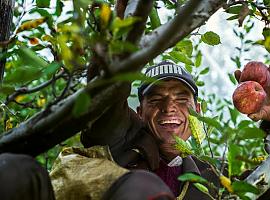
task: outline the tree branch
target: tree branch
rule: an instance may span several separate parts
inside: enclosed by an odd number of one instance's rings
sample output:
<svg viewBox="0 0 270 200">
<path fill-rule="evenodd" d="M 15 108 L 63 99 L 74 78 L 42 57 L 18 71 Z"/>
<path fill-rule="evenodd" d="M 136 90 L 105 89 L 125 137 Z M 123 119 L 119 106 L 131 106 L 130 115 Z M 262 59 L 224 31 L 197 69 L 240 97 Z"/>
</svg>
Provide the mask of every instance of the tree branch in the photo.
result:
<svg viewBox="0 0 270 200">
<path fill-rule="evenodd" d="M 0 0 L 0 41 L 1 42 L 9 40 L 11 28 L 13 14 L 13 10 L 15 3 L 15 1 L 13 0 Z M 0 58 L 0 85 L 3 81 L 3 79 L 5 68 L 6 58 Z M 4 55 L 3 54 L 7 51 L 7 48 L 5 47 L 3 48 L 2 49 L 0 45 L 0 54 Z"/>
<path fill-rule="evenodd" d="M 38 86 L 31 88 L 21 88 L 17 89 L 14 93 L 8 96 L 5 103 L 6 105 L 12 101 L 18 96 L 22 94 L 27 94 L 34 93 L 41 90 L 42 89 L 48 86 L 53 82 L 54 82 L 58 79 L 62 77 L 65 72 L 64 71 L 62 72 L 46 82 L 45 82 Z"/>
</svg>

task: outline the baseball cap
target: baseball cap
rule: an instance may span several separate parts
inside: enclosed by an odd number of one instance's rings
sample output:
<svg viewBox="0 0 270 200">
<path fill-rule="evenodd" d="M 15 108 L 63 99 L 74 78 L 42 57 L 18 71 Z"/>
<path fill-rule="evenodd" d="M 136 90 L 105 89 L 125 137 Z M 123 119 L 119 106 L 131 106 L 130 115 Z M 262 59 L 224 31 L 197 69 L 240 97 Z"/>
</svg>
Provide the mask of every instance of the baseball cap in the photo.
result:
<svg viewBox="0 0 270 200">
<path fill-rule="evenodd" d="M 172 62 L 167 60 L 165 60 L 156 65 L 147 68 L 145 72 L 145 75 L 152 78 L 157 79 L 153 82 L 145 82 L 147 81 L 142 82 L 139 88 L 138 89 L 138 96 L 140 101 L 141 101 L 143 96 L 149 92 L 152 87 L 159 81 L 169 78 L 173 78 L 177 79 L 186 85 L 191 91 L 194 95 L 195 100 L 197 99 L 198 95 L 198 89 L 194 80 L 191 74 L 184 69 L 183 67 Z"/>
</svg>

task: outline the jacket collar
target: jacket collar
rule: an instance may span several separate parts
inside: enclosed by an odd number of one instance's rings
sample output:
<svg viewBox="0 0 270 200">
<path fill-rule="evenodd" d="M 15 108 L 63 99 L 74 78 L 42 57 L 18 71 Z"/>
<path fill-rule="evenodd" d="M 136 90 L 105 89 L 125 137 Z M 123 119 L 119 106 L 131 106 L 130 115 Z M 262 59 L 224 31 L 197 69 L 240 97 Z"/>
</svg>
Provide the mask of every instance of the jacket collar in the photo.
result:
<svg viewBox="0 0 270 200">
<path fill-rule="evenodd" d="M 186 173 L 193 173 L 198 175 L 202 175 L 201 174 L 195 162 L 191 156 L 186 156 L 188 157 L 183 158 L 183 165 L 182 169 L 183 174 Z"/>
</svg>

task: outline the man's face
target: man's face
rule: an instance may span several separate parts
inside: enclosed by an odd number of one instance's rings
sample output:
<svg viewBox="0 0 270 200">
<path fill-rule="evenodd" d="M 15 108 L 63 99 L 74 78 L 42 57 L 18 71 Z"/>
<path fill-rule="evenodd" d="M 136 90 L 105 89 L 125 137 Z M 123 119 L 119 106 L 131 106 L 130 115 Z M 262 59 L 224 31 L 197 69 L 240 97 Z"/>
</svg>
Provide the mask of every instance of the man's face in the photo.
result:
<svg viewBox="0 0 270 200">
<path fill-rule="evenodd" d="M 189 113 L 188 108 L 192 108 L 198 111 L 200 107 L 195 105 L 194 98 L 192 93 L 190 89 L 183 83 L 176 79 L 169 79 L 164 81 L 157 85 L 153 86 L 149 92 L 144 97 L 139 108 L 138 109 L 138 113 L 142 120 L 146 123 L 153 133 L 156 139 L 161 142 L 161 148 L 165 150 L 172 149 L 172 145 L 174 142 L 173 135 L 176 135 L 184 140 L 186 140 L 190 137 L 191 133 L 189 126 L 188 117 Z"/>
</svg>

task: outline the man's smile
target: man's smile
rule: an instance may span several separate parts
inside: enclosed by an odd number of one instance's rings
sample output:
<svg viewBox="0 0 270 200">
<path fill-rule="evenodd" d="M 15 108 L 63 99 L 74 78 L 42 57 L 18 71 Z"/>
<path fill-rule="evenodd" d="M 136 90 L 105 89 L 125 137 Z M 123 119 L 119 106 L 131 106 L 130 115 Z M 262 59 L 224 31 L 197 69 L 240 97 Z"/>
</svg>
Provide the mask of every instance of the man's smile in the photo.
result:
<svg viewBox="0 0 270 200">
<path fill-rule="evenodd" d="M 174 132 L 177 129 L 181 126 L 182 122 L 180 119 L 175 119 L 176 118 L 172 119 L 166 119 L 158 120 L 157 123 L 159 128 L 162 129 L 166 129 L 166 130 Z"/>
</svg>

